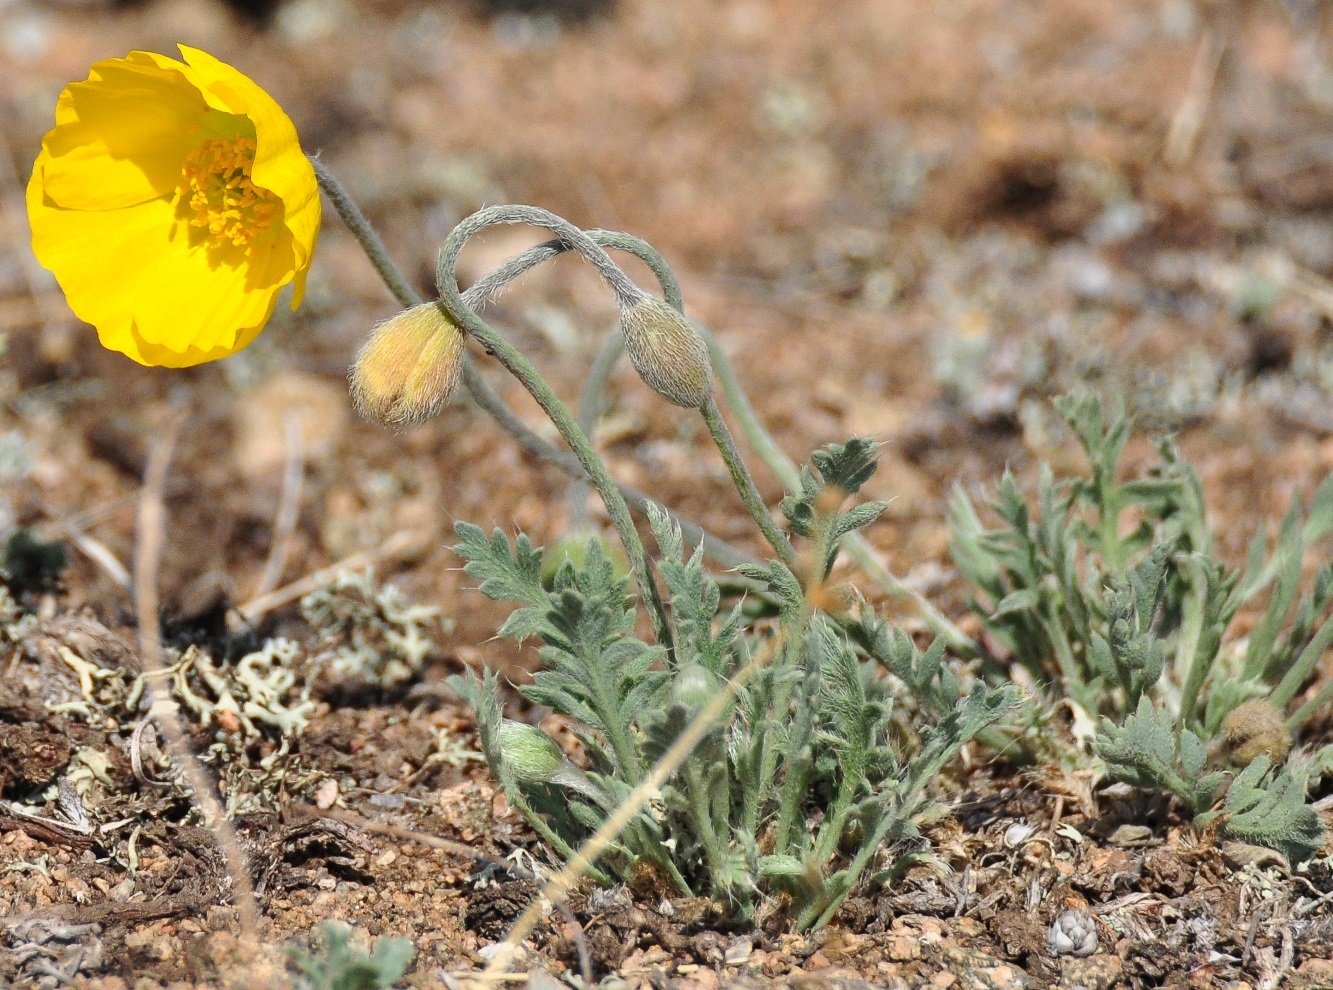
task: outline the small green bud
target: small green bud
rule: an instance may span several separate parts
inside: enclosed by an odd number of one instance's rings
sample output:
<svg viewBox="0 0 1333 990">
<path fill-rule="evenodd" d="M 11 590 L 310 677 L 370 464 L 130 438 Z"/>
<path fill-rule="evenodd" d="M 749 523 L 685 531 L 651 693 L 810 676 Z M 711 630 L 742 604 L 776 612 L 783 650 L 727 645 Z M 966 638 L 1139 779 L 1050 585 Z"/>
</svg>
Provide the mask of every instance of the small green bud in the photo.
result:
<svg viewBox="0 0 1333 990">
<path fill-rule="evenodd" d="M 367 418 L 393 426 L 414 425 L 439 413 L 456 387 L 460 377 L 464 350 L 464 335 L 438 304 L 432 302 L 413 307 L 378 325 L 359 353 L 350 375 L 353 399 L 360 413 Z"/>
<path fill-rule="evenodd" d="M 673 680 L 671 690 L 671 700 L 690 711 L 697 711 L 705 706 L 717 695 L 721 688 L 720 680 L 710 669 L 698 663 L 691 663 L 683 666 L 678 670 Z"/>
<path fill-rule="evenodd" d="M 593 526 L 575 526 L 556 540 L 551 546 L 545 549 L 542 562 L 541 579 L 544 587 L 550 589 L 558 572 L 565 562 L 569 562 L 577 571 L 585 565 L 588 555 L 590 541 L 597 543 L 603 557 L 611 562 L 615 579 L 623 578 L 629 571 L 628 561 L 619 544 L 607 538 L 601 530 Z"/>
<path fill-rule="evenodd" d="M 620 322 L 630 360 L 642 380 L 669 402 L 687 408 L 701 408 L 710 400 L 712 392 L 712 372 L 707 345 L 699 333 L 679 312 L 663 301 L 654 297 L 645 298 L 621 309 Z"/>
<path fill-rule="evenodd" d="M 503 719 L 499 728 L 498 739 L 502 757 L 518 782 L 532 784 L 553 782 L 566 762 L 564 754 L 545 732 L 531 725 L 513 720 Z"/>
</svg>

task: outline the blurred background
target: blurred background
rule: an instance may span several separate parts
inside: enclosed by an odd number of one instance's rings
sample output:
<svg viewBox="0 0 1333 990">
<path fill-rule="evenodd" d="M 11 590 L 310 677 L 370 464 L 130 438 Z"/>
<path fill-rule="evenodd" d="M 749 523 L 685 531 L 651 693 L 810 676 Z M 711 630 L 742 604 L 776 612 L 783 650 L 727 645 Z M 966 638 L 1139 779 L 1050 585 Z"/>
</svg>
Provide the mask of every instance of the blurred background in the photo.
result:
<svg viewBox="0 0 1333 990">
<path fill-rule="evenodd" d="M 342 0 L 0 1 L 0 173 L 4 210 L 0 256 L 0 476 L 5 526 L 37 526 L 49 536 L 83 533 L 122 564 L 133 552 L 133 500 L 156 428 L 173 402 L 191 412 L 172 470 L 165 589 L 174 622 L 206 624 L 254 594 L 270 551 L 283 476 L 295 457 L 285 423 L 299 419 L 302 493 L 281 580 L 381 547 L 399 533 L 427 534 L 383 563 L 416 598 L 440 604 L 458 621 L 445 652 L 466 661 L 504 657 L 489 638 L 504 611 L 468 593 L 445 546 L 454 517 L 525 530 L 547 541 L 566 524 L 563 477 L 525 457 L 478 412 L 458 403 L 435 421 L 400 434 L 355 420 L 346 397 L 346 368 L 371 327 L 396 307 L 332 211 L 327 211 L 304 307 L 292 316 L 282 306 L 260 341 L 233 359 L 186 372 L 144 368 L 101 350 L 30 256 L 22 191 L 60 89 L 98 60 L 141 49 L 174 54 L 178 41 L 206 49 L 256 79 L 290 112 L 308 152 L 321 154 L 379 227 L 398 261 L 429 291 L 437 247 L 455 222 L 485 203 L 533 202 L 585 226 L 617 227 L 650 239 L 680 272 L 689 311 L 716 329 L 771 430 L 798 461 L 817 444 L 864 432 L 886 442 L 869 496 L 893 499 L 889 515 L 868 534 L 889 565 L 956 616 L 965 608 L 947 565 L 944 501 L 950 488 L 1071 455 L 1045 400 L 1079 384 L 1122 397 L 1159 429 L 1177 429 L 1205 477 L 1225 549 L 1239 555 L 1259 512 L 1274 518 L 1333 467 L 1333 28 L 1328 7 L 1301 0 L 949 0 L 672 0 Z M 753 551 L 762 549 L 695 417 L 668 408 L 622 368 L 599 439 L 614 472 Z M 615 317 L 611 298 L 585 265 L 564 258 L 508 290 L 493 317 L 570 398 Z M 63 580 L 71 600 L 113 617 L 129 607 L 114 567 L 77 552 Z M 463 258 L 468 279 L 541 237 L 525 230 L 490 233 Z M 485 372 L 544 433 L 537 410 L 489 364 Z M 758 467 L 763 494 L 775 504 L 781 487 Z"/>
</svg>

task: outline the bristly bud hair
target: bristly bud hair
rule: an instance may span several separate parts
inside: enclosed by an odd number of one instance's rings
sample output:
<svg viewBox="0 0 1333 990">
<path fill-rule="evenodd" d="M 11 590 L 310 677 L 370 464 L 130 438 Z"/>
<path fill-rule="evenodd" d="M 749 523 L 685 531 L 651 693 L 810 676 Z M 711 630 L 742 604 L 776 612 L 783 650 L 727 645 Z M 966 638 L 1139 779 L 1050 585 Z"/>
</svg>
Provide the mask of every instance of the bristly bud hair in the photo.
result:
<svg viewBox="0 0 1333 990">
<path fill-rule="evenodd" d="M 1281 712 L 1266 698 L 1254 698 L 1245 702 L 1232 711 L 1223 719 L 1220 736 L 1227 755 L 1233 764 L 1243 769 L 1261 755 L 1267 756 L 1274 765 L 1281 765 L 1290 753 L 1291 735 Z"/>
<path fill-rule="evenodd" d="M 498 740 L 502 756 L 516 780 L 525 783 L 549 783 L 556 777 L 566 762 L 565 756 L 553 740 L 543 731 L 526 723 L 505 719 L 501 722 L 498 732 Z"/>
<path fill-rule="evenodd" d="M 363 417 L 391 426 L 415 425 L 439 413 L 457 386 L 462 368 L 465 341 L 463 331 L 451 321 L 440 305 L 433 302 L 412 307 L 376 326 L 357 358 L 350 374 L 352 398 Z"/>
<path fill-rule="evenodd" d="M 620 309 L 620 323 L 630 360 L 641 379 L 666 400 L 678 406 L 697 409 L 705 406 L 712 396 L 712 371 L 707 345 L 696 329 L 678 312 L 664 301 L 647 295 Z"/>
</svg>

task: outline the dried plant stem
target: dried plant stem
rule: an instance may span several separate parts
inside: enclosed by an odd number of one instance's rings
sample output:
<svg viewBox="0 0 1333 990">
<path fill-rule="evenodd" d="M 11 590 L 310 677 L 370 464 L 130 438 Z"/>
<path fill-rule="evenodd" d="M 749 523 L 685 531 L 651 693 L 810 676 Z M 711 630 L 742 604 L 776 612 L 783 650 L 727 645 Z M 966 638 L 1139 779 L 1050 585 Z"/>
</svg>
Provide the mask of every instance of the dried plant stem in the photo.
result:
<svg viewBox="0 0 1333 990">
<path fill-rule="evenodd" d="M 1172 119 L 1166 138 L 1163 157 L 1170 166 L 1179 167 L 1187 164 L 1192 156 L 1201 132 L 1223 57 L 1228 44 L 1228 31 L 1224 28 L 1220 31 L 1210 26 L 1204 28 L 1194 58 L 1184 97 Z"/>
<path fill-rule="evenodd" d="M 548 212 L 525 207 L 496 207 L 476 213 L 455 227 L 442 247 L 437 268 L 437 286 L 441 295 L 441 304 L 448 314 L 523 384 L 569 444 L 602 499 L 621 540 L 651 620 L 657 642 L 671 655 L 675 655 L 671 626 L 645 550 L 632 521 L 628 506 L 597 452 L 561 400 L 518 350 L 471 309 L 462 297 L 457 284 L 456 265 L 461 248 L 472 235 L 496 224 L 532 224 L 550 229 L 596 265 L 624 305 L 632 305 L 636 297 L 645 295 L 610 260 L 604 251 L 573 226 Z M 614 277 L 606 266 L 619 275 Z"/>
<path fill-rule="evenodd" d="M 260 580 L 251 598 L 261 598 L 278 586 L 286 565 L 299 516 L 304 476 L 305 457 L 301 418 L 296 412 L 289 412 L 284 421 L 287 456 L 285 462 L 281 492 L 272 530 L 269 553 Z"/>
<path fill-rule="evenodd" d="M 318 159 L 311 158 L 322 189 L 393 295 L 406 308 L 425 301 L 389 256 L 380 238 L 339 182 Z M 469 355 L 464 354 L 463 384 L 474 402 L 493 419 L 528 454 L 555 466 L 574 479 L 587 476 L 577 456 L 551 444 L 530 429 L 491 387 L 476 368 Z M 567 246 L 557 240 L 533 247 L 482 279 L 462 295 L 471 307 L 480 307 L 509 281 L 564 252 Z M 755 557 L 706 532 L 694 522 L 670 510 L 665 510 L 682 531 L 683 537 L 694 545 L 702 545 L 708 557 L 726 568 L 759 562 Z M 631 507 L 642 515 L 653 500 L 633 487 L 617 482 L 617 488 Z M 664 284 L 667 301 L 674 305 L 672 291 Z M 630 235 L 613 235 L 609 246 L 621 247 L 614 239 Z M 674 299 L 680 300 L 677 288 Z M 591 235 L 605 233 L 594 230 Z"/>
<path fill-rule="evenodd" d="M 67 526 L 64 531 L 75 547 L 102 569 L 105 574 L 118 586 L 127 591 L 132 589 L 132 577 L 114 553 L 103 543 L 81 530 Z"/>
<path fill-rule="evenodd" d="M 355 571 L 387 561 L 411 556 L 427 545 L 432 533 L 415 530 L 402 530 L 391 535 L 378 546 L 370 550 L 358 552 L 266 594 L 257 596 L 238 607 L 236 611 L 247 622 L 253 623 L 270 611 L 333 583 L 340 573 Z"/>
<path fill-rule="evenodd" d="M 165 536 L 165 513 L 163 493 L 172 450 L 185 418 L 182 413 L 173 416 L 149 452 L 137 518 L 137 536 L 134 557 L 135 595 L 142 671 L 150 677 L 144 677 L 153 700 L 149 714 L 162 727 L 169 750 L 217 842 L 233 884 L 233 895 L 244 945 L 256 946 L 259 916 L 247 859 L 208 775 L 191 750 L 187 736 L 177 716 L 178 708 L 162 675 L 164 668 L 160 638 L 157 582 Z"/>
</svg>

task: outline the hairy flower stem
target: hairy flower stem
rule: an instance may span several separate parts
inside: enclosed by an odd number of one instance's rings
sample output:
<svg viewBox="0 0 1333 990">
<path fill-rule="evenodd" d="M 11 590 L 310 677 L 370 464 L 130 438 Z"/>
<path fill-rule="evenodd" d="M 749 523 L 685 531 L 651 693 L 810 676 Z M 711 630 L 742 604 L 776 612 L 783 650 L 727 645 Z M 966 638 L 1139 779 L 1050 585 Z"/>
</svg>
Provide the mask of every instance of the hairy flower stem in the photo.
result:
<svg viewBox="0 0 1333 990">
<path fill-rule="evenodd" d="M 732 481 L 755 522 L 770 545 L 786 565 L 791 566 L 796 562 L 796 553 L 790 542 L 774 523 L 741 456 L 734 439 L 725 421 L 720 414 L 714 399 L 710 396 L 700 411 L 710 434 L 723 457 Z"/>
<path fill-rule="evenodd" d="M 763 425 L 749 400 L 732 365 L 709 326 L 693 319 L 693 326 L 705 340 L 725 404 L 738 423 L 745 441 L 790 493 L 800 491 L 800 471 Z M 892 597 L 909 599 L 933 634 L 942 638 L 951 649 L 965 656 L 981 656 L 981 650 L 977 643 L 918 592 L 905 584 L 879 562 L 871 545 L 860 533 L 854 532 L 842 537 L 842 547 L 872 580 Z M 642 239 L 625 233 L 593 229 L 585 232 L 605 248 L 623 251 L 637 257 L 652 271 L 669 305 L 683 313 L 683 304 L 678 280 L 670 266 L 656 249 Z M 617 336 L 609 339 L 602 356 L 613 350 L 618 357 L 624 342 Z"/>
<path fill-rule="evenodd" d="M 495 207 L 475 214 L 455 227 L 441 249 L 437 270 L 437 283 L 443 307 L 456 322 L 514 375 L 536 400 L 570 446 L 602 498 L 623 545 L 650 615 L 657 641 L 674 658 L 674 647 L 671 627 L 644 548 L 630 516 L 628 506 L 598 454 L 569 411 L 526 358 L 499 333 L 476 314 L 463 299 L 457 285 L 456 264 L 463 245 L 475 233 L 497 224 L 529 224 L 547 227 L 593 262 L 624 305 L 632 305 L 636 294 L 644 295 L 593 241 L 573 226 L 548 212 L 527 207 Z"/>
<path fill-rule="evenodd" d="M 389 256 L 380 238 L 341 184 L 320 160 L 312 158 L 312 164 L 322 189 L 390 291 L 401 305 L 409 308 L 425 301 Z M 586 474 L 577 456 L 551 444 L 530 429 L 491 387 L 476 368 L 469 354 L 464 354 L 463 383 L 473 401 L 485 412 L 529 455 L 553 465 L 572 478 L 586 478 Z M 462 295 L 471 307 L 481 306 L 508 282 L 564 252 L 566 246 L 557 240 L 530 249 L 492 272 Z M 722 567 L 734 568 L 742 564 L 760 564 L 758 559 L 708 533 L 695 523 L 668 509 L 663 509 L 681 529 L 684 538 L 693 545 L 702 545 L 706 555 Z M 655 503 L 646 494 L 626 484 L 617 483 L 620 492 L 636 512 L 646 516 L 647 505 Z M 664 283 L 668 303 L 673 298 Z"/>
</svg>

